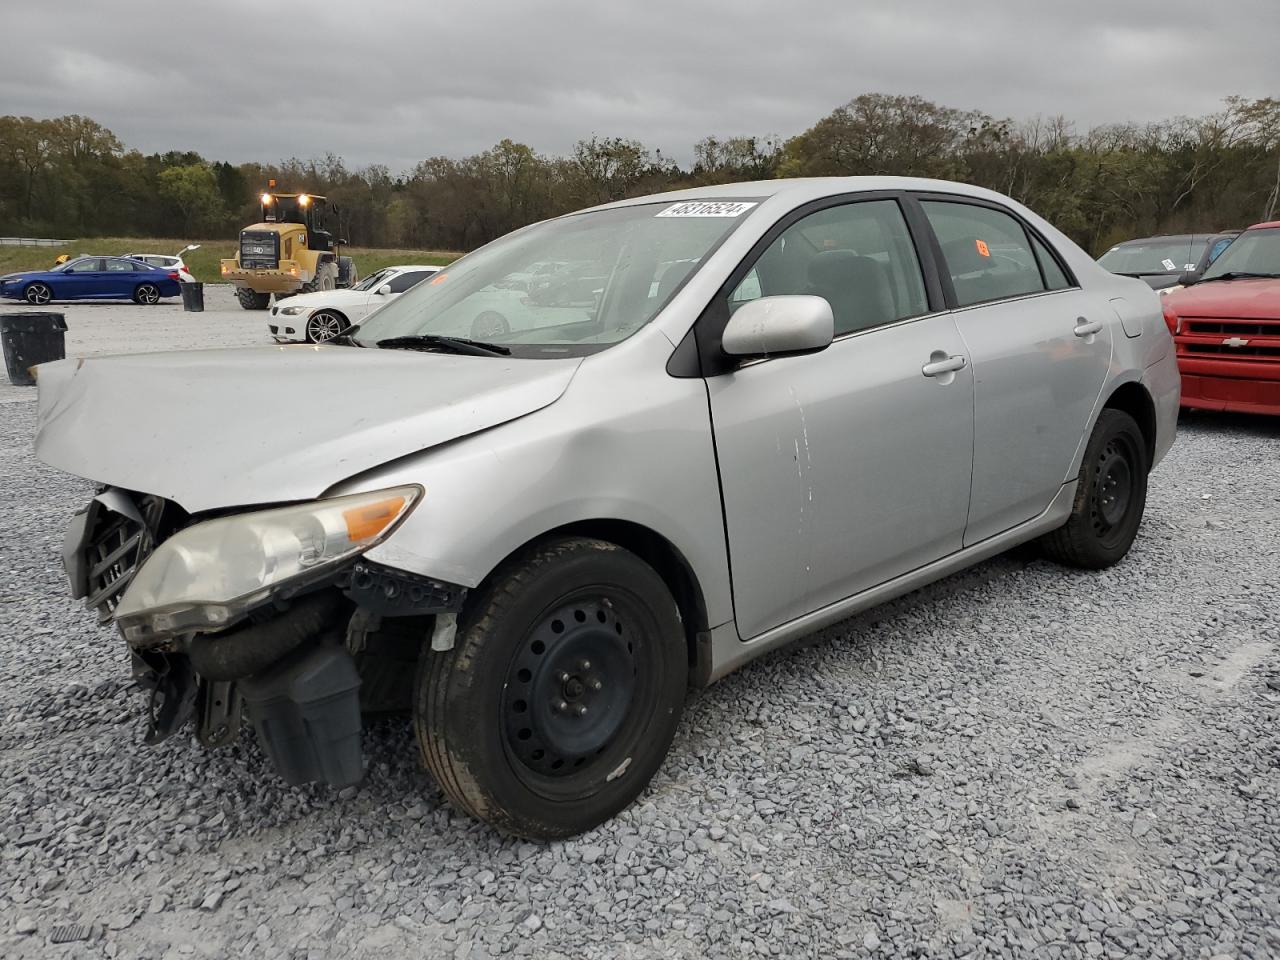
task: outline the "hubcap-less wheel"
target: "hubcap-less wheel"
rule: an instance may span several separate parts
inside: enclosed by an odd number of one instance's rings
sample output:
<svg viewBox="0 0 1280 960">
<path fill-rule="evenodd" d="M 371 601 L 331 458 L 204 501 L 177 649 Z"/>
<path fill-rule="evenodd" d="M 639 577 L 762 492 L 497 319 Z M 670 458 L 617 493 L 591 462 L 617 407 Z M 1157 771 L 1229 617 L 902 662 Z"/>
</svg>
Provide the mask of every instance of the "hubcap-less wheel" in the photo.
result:
<svg viewBox="0 0 1280 960">
<path fill-rule="evenodd" d="M 143 284 L 137 290 L 136 297 L 139 303 L 146 304 L 155 304 L 160 298 L 159 289 L 150 284 Z"/>
<path fill-rule="evenodd" d="M 1106 408 L 1100 414 L 1082 457 L 1072 509 L 1065 523 L 1042 539 L 1046 554 L 1060 562 L 1087 569 L 1101 569 L 1116 563 L 1127 553 L 1137 534 L 1145 508 L 1148 466 L 1146 437 L 1132 416 L 1118 409 Z"/>
<path fill-rule="evenodd" d="M 564 605 L 547 616 L 530 634 L 513 660 L 506 679 L 505 724 L 508 746 L 521 765 L 538 774 L 557 778 L 572 773 L 608 748 L 630 712 L 637 682 L 633 645 L 628 639 L 626 626 L 609 601 L 603 598 Z"/>
<path fill-rule="evenodd" d="M 320 311 L 309 318 L 307 325 L 307 337 L 310 341 L 318 343 L 327 341 L 337 336 L 339 332 L 347 326 L 346 322 L 336 314 L 326 311 Z"/>
<path fill-rule="evenodd" d="M 1095 531 L 1103 538 L 1124 519 L 1129 507 L 1132 489 L 1132 468 L 1122 438 L 1113 438 L 1103 449 L 1095 476 L 1092 518 Z"/>
<path fill-rule="evenodd" d="M 415 696 L 414 721 L 425 763 L 454 806 L 519 836 L 546 839 L 568 836 L 593 827 L 631 802 L 657 769 L 673 737 L 680 716 L 688 674 L 686 635 L 674 598 L 656 570 L 632 552 L 598 539 L 572 537 L 536 543 L 507 561 L 467 602 L 452 651 L 422 654 Z"/>
<path fill-rule="evenodd" d="M 27 288 L 25 298 L 28 302 L 37 305 L 47 304 L 52 298 L 52 291 L 47 285 L 36 283 Z"/>
</svg>

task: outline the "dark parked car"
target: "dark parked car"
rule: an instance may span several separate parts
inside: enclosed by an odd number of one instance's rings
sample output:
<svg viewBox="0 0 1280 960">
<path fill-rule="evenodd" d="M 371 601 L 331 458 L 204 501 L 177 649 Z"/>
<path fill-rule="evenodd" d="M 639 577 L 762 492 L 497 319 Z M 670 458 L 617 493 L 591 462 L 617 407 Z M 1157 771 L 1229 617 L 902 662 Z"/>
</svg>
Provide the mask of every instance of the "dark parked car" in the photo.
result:
<svg viewBox="0 0 1280 960">
<path fill-rule="evenodd" d="M 178 296 L 180 292 L 179 273 L 175 270 L 162 269 L 132 258 L 86 256 L 77 258 L 47 271 L 26 271 L 0 277 L 0 297 L 22 300 L 35 305 L 43 305 L 55 300 L 100 299 L 131 299 L 140 304 L 154 304 L 164 297 Z"/>
<path fill-rule="evenodd" d="M 1154 289 L 1159 290 L 1175 287 L 1181 274 L 1188 271 L 1203 272 L 1238 235 L 1240 231 L 1226 231 L 1221 233 L 1160 236 L 1126 241 L 1111 248 L 1098 260 L 1099 264 L 1112 273 L 1141 279 Z"/>
</svg>

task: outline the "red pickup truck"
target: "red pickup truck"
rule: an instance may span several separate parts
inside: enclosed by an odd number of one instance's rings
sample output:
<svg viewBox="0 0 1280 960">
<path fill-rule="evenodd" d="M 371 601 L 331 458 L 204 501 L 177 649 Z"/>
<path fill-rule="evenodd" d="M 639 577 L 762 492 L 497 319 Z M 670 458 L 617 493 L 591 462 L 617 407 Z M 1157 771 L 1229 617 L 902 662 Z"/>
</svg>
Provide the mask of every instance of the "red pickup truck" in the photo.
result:
<svg viewBox="0 0 1280 960">
<path fill-rule="evenodd" d="M 1182 407 L 1280 415 L 1280 220 L 1254 225 L 1237 237 L 1202 275 L 1184 274 L 1180 281 L 1184 286 L 1163 298 L 1164 316 L 1176 343 L 1177 361 L 1182 377 Z"/>
</svg>

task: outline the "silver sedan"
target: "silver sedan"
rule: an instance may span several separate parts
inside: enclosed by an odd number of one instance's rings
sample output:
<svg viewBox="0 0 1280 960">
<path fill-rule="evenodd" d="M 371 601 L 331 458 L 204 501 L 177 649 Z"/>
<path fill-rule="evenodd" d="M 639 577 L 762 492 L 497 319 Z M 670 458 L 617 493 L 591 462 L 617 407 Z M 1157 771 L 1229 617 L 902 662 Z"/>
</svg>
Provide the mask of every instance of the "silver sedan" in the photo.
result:
<svg viewBox="0 0 1280 960">
<path fill-rule="evenodd" d="M 152 740 L 193 723 L 202 742 L 219 746 L 237 737 L 243 712 L 285 779 L 345 784 L 361 777 L 361 710 L 411 710 L 425 764 L 455 805 L 513 834 L 545 839 L 582 832 L 624 808 L 646 787 L 673 739 L 687 688 L 710 683 L 770 649 L 1028 540 L 1069 566 L 1100 569 L 1122 560 L 1140 530 L 1149 473 L 1173 443 L 1180 382 L 1157 296 L 1142 282 L 1109 274 L 1047 222 L 1006 196 L 953 183 L 887 177 L 746 183 L 628 200 L 527 227 L 472 253 L 380 310 L 334 345 L 76 359 L 40 366 L 39 457 L 106 488 L 72 522 L 63 552 L 73 591 L 123 634 L 140 680 L 155 687 Z"/>
</svg>

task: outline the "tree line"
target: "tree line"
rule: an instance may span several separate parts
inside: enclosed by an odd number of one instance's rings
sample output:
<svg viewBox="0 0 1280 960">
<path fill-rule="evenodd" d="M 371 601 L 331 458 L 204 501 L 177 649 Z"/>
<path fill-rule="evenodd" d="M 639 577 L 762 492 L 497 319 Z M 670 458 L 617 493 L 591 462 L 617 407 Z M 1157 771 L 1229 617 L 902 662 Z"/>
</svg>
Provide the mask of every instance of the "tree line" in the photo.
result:
<svg viewBox="0 0 1280 960">
<path fill-rule="evenodd" d="M 1063 116 L 1018 122 L 936 104 L 916 96 L 872 94 L 855 97 L 789 140 L 773 136 L 708 136 L 696 144 L 687 168 L 633 138 L 593 136 L 577 143 L 568 156 L 548 156 L 508 139 L 464 159 L 433 156 L 398 174 L 379 164 L 353 169 L 337 155 L 267 164 L 210 160 L 188 150 L 146 155 L 127 148 L 111 131 L 88 117 L 0 117 L 0 235 L 54 236 L 79 239 L 97 236 L 227 237 L 258 217 L 257 195 L 271 177 L 284 189 L 329 196 L 338 234 L 362 246 L 469 250 L 522 225 L 581 207 L 668 189 L 777 177 L 880 174 L 937 177 L 990 187 L 1026 203 L 1095 255 L 1120 239 L 1163 232 L 1207 231 L 1242 226 L 1280 216 L 1280 100 L 1231 97 L 1212 115 L 1094 127 L 1081 132 Z"/>
</svg>

